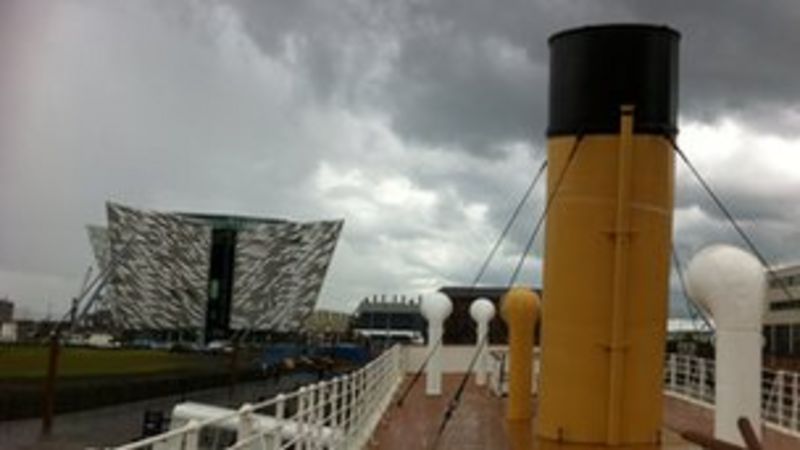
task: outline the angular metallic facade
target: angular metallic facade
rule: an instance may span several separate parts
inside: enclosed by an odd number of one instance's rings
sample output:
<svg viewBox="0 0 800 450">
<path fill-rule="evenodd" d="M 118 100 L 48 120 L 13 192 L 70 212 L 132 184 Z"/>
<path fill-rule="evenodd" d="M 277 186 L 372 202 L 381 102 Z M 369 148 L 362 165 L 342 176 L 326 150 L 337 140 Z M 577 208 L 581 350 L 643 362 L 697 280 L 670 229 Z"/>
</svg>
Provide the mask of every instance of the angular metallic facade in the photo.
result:
<svg viewBox="0 0 800 450">
<path fill-rule="evenodd" d="M 231 329 L 263 329 L 281 331 L 297 330 L 313 308 L 325 277 L 343 222 L 339 221 L 324 221 L 326 222 L 265 224 L 239 232 L 236 249 L 235 270 L 231 322 Z"/>
<path fill-rule="evenodd" d="M 211 227 L 194 220 L 175 214 L 142 211 L 114 204 L 108 204 L 108 233 L 112 258 L 115 262 L 110 275 L 108 294 L 109 305 L 114 319 L 121 327 L 129 329 L 181 329 L 203 327 L 205 320 L 205 307 L 207 300 L 207 279 L 209 268 L 209 251 Z"/>
<path fill-rule="evenodd" d="M 108 228 L 88 226 L 91 245 L 100 270 L 111 265 L 110 276 L 104 295 L 104 306 L 110 309 L 116 323 L 121 329 L 136 330 L 206 329 L 209 333 L 209 318 L 220 315 L 218 279 L 212 275 L 215 255 L 212 251 L 212 236 L 221 230 L 232 233 L 236 246 L 229 263 L 233 266 L 231 293 L 222 315 L 229 315 L 223 322 L 227 330 L 244 330 L 289 332 L 298 330 L 315 305 L 344 221 L 327 221 L 299 223 L 269 219 L 211 216 L 144 211 L 108 203 Z"/>
<path fill-rule="evenodd" d="M 110 259 L 110 245 L 108 235 L 108 231 L 106 227 L 94 225 L 88 225 L 87 230 L 91 247 L 99 270 L 104 271 L 108 267 Z"/>
</svg>

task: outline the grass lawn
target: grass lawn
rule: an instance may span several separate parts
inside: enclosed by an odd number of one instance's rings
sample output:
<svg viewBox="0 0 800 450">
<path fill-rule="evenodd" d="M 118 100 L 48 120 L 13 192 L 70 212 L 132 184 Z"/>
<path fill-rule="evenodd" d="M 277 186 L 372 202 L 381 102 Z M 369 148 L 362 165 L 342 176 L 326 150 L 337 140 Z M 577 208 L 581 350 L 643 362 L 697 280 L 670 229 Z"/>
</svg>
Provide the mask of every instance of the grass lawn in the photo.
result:
<svg viewBox="0 0 800 450">
<path fill-rule="evenodd" d="M 61 347 L 58 373 L 60 377 L 78 377 L 112 375 L 151 374 L 163 372 L 194 371 L 217 367 L 221 369 L 225 367 L 225 361 L 217 357 L 193 354 L 170 353 L 166 351 L 122 349 L 96 349 L 72 347 Z M 0 346 L 0 379 L 26 379 L 43 378 L 47 369 L 48 346 Z"/>
</svg>

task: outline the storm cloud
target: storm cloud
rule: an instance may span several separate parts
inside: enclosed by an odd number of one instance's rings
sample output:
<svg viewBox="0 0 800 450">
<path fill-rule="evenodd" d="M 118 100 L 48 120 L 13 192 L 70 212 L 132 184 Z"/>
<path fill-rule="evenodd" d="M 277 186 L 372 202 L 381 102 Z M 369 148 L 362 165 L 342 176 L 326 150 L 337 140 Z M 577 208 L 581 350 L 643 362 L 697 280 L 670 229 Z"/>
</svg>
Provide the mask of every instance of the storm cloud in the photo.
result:
<svg viewBox="0 0 800 450">
<path fill-rule="evenodd" d="M 469 283 L 544 156 L 548 70 L 547 36 L 564 28 L 602 22 L 646 22 L 671 25 L 681 32 L 681 145 L 772 262 L 787 263 L 798 261 L 800 164 L 796 149 L 800 140 L 800 83 L 798 61 L 800 8 L 791 1 L 674 2 L 502 1 L 315 1 L 119 2 L 68 0 L 57 2 L 4 1 L 0 6 L 0 163 L 0 293 L 11 295 L 34 314 L 42 314 L 48 301 L 63 309 L 91 260 L 83 225 L 104 221 L 104 202 L 110 200 L 150 209 L 262 215 L 302 220 L 345 218 L 344 233 L 320 302 L 323 306 L 348 310 L 365 294 L 425 292 L 447 283 Z M 683 257 L 714 241 L 742 242 L 679 162 L 675 222 L 676 248 Z M 539 188 L 488 273 L 484 282 L 505 284 L 544 201 Z M 527 264 L 526 282 L 539 282 L 541 243 Z"/>
</svg>

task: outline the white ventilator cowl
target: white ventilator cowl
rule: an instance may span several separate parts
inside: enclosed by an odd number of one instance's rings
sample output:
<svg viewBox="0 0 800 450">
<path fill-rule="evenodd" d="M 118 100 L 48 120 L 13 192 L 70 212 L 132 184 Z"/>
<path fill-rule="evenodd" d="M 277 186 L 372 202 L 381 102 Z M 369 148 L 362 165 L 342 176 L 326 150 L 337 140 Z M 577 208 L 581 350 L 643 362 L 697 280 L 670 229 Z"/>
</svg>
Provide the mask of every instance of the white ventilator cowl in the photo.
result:
<svg viewBox="0 0 800 450">
<path fill-rule="evenodd" d="M 715 407 L 714 434 L 716 438 L 738 444 L 745 445 L 736 424 L 739 417 L 748 417 L 757 435 L 761 432 L 761 406 L 762 336 L 761 332 L 766 286 L 764 268 L 754 256 L 738 248 L 725 245 L 715 245 L 703 249 L 694 256 L 688 265 L 687 274 L 687 289 L 690 296 L 711 314 L 716 327 L 715 376 Z"/>
<path fill-rule="evenodd" d="M 473 320 L 478 323 L 485 323 L 491 321 L 495 314 L 495 308 L 493 303 L 489 300 L 485 298 L 478 298 L 471 303 L 469 310 L 470 315 Z"/>
<path fill-rule="evenodd" d="M 420 306 L 422 314 L 428 322 L 442 322 L 452 313 L 452 302 L 446 295 L 437 292 L 423 298 L 421 306 Z"/>
<path fill-rule="evenodd" d="M 486 384 L 487 373 L 488 369 L 488 325 L 495 315 L 495 306 L 491 301 L 485 298 L 478 298 L 471 303 L 469 310 L 471 318 L 475 321 L 477 326 L 476 335 L 476 351 L 479 351 L 476 363 L 474 367 L 475 379 L 476 384 L 480 386 Z"/>
<path fill-rule="evenodd" d="M 446 295 L 437 292 L 423 298 L 420 308 L 422 314 L 428 322 L 428 339 L 427 352 L 430 356 L 426 368 L 426 394 L 432 396 L 437 396 L 441 394 L 442 365 L 441 360 L 441 341 L 443 333 L 443 323 L 452 311 L 452 302 Z"/>
<path fill-rule="evenodd" d="M 718 329 L 755 329 L 760 331 L 764 309 L 764 299 L 766 284 L 764 269 L 760 262 L 751 254 L 733 246 L 717 244 L 707 247 L 698 252 L 689 263 L 686 275 L 689 296 L 710 312 Z"/>
</svg>

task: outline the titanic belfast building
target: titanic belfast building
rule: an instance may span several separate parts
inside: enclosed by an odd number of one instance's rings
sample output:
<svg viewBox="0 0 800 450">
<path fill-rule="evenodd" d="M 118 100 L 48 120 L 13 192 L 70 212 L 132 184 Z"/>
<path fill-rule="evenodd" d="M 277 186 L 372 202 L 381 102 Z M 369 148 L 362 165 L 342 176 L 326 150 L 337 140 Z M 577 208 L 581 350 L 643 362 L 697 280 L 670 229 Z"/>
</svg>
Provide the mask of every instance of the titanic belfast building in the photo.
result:
<svg viewBox="0 0 800 450">
<path fill-rule="evenodd" d="M 89 237 L 98 267 L 109 274 L 99 303 L 111 313 L 114 324 L 122 331 L 138 333 L 199 333 L 206 341 L 228 338 L 232 332 L 263 333 L 291 333 L 297 331 L 315 305 L 344 221 L 293 222 L 275 219 L 234 216 L 146 211 L 112 203 L 107 203 L 107 227 L 88 226 Z"/>
</svg>

